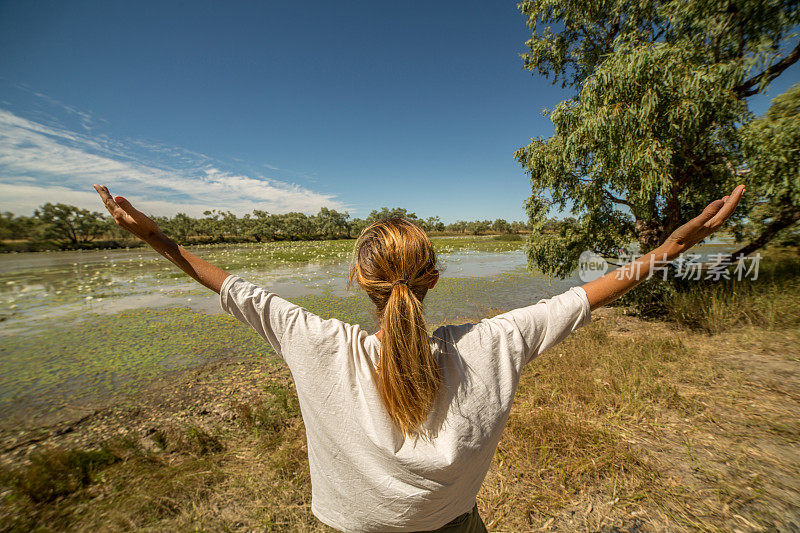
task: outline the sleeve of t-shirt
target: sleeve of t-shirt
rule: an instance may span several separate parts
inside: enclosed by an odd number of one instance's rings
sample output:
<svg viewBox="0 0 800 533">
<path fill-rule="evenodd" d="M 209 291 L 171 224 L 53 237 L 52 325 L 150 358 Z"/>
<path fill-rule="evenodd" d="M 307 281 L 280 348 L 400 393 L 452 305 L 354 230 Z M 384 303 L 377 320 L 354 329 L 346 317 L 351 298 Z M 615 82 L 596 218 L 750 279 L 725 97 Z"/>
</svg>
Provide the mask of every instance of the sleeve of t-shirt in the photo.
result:
<svg viewBox="0 0 800 533">
<path fill-rule="evenodd" d="M 552 298 L 542 300 L 533 305 L 516 309 L 482 321 L 494 335 L 502 337 L 500 344 L 505 348 L 519 370 L 534 358 L 563 340 L 573 331 L 588 324 L 591 316 L 589 302 L 585 291 L 580 287 L 574 287 L 563 293 Z"/>
<path fill-rule="evenodd" d="M 264 338 L 281 358 L 286 359 L 282 348 L 286 332 L 291 329 L 297 329 L 298 324 L 307 324 L 310 313 L 298 305 L 291 303 L 264 289 L 235 275 L 230 275 L 224 281 L 220 290 L 220 302 L 222 309 L 229 313 L 252 328 L 257 334 Z"/>
</svg>

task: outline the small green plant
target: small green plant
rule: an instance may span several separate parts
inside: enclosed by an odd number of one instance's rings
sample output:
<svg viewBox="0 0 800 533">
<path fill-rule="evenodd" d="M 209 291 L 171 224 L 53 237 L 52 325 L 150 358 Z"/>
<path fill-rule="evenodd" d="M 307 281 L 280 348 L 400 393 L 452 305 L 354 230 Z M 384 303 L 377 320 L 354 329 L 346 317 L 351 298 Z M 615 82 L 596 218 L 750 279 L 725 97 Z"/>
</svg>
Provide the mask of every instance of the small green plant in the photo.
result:
<svg viewBox="0 0 800 533">
<path fill-rule="evenodd" d="M 58 447 L 46 448 L 34 451 L 31 455 L 29 465 L 16 471 L 16 484 L 20 491 L 35 502 L 48 502 L 62 496 L 68 495 L 89 484 L 96 472 L 105 467 L 121 459 L 108 448 L 104 446 L 98 449 L 90 450 L 71 449 L 67 450 Z"/>
<path fill-rule="evenodd" d="M 224 446 L 219 438 L 211 434 L 199 426 L 190 425 L 186 430 L 186 441 L 187 447 L 190 452 L 201 456 L 213 453 L 217 453 L 224 450 Z"/>
<path fill-rule="evenodd" d="M 277 383 L 269 383 L 264 387 L 269 396 L 255 404 L 241 404 L 235 407 L 240 423 L 249 430 L 254 428 L 276 434 L 286 427 L 288 421 L 300 415 L 299 404 L 296 394 L 292 392 L 285 385 Z"/>
</svg>

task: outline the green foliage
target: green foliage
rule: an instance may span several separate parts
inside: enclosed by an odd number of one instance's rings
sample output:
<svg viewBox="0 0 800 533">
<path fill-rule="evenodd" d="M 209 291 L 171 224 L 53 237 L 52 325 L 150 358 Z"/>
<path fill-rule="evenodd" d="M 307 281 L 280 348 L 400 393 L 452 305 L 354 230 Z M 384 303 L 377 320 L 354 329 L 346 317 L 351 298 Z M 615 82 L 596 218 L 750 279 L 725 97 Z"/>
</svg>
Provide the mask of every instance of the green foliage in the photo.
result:
<svg viewBox="0 0 800 533">
<path fill-rule="evenodd" d="M 349 231 L 348 222 L 349 214 L 345 213 L 340 213 L 334 210 L 323 207 L 316 216 L 315 221 L 316 231 L 326 239 L 331 239 L 340 238 L 344 236 L 349 236 Z"/>
<path fill-rule="evenodd" d="M 36 218 L 25 216 L 14 216 L 14 214 L 9 212 L 4 212 L 0 214 L 0 239 L 6 240 L 29 239 L 35 237 L 35 231 L 37 224 Z"/>
<path fill-rule="evenodd" d="M 416 223 L 420 222 L 416 214 L 412 212 L 408 212 L 405 208 L 400 208 L 398 207 L 390 209 L 386 207 L 382 207 L 380 211 L 374 209 L 365 220 L 366 225 L 370 225 L 376 222 L 387 219 L 400 217 L 401 218 L 406 218 L 411 221 Z"/>
<path fill-rule="evenodd" d="M 800 229 L 795 222 L 800 219 L 800 83 L 796 83 L 787 92 L 774 99 L 772 105 L 764 116 L 752 121 L 743 129 L 744 147 L 748 168 L 748 194 L 755 196 L 749 215 L 748 224 L 736 228 L 737 236 L 752 242 L 766 243 L 765 235 L 770 238 L 777 237 L 782 244 L 795 244 L 800 242 Z"/>
<path fill-rule="evenodd" d="M 800 204 L 800 83 L 796 83 L 785 93 L 776 97 L 765 115 L 751 122 L 746 131 L 746 151 L 751 173 L 768 178 L 764 181 L 763 194 L 772 196 L 785 194 L 789 196 L 787 200 L 795 204 Z"/>
<path fill-rule="evenodd" d="M 185 242 L 190 235 L 196 235 L 199 228 L 196 220 L 183 213 L 178 213 L 170 218 L 164 217 L 155 220 L 164 231 L 180 242 Z"/>
<path fill-rule="evenodd" d="M 434 216 L 422 221 L 420 221 L 420 225 L 428 232 L 442 232 L 446 230 L 446 225 L 442 222 L 438 216 Z"/>
<path fill-rule="evenodd" d="M 499 233 L 512 233 L 513 231 L 511 225 L 504 219 L 497 219 L 492 223 L 491 228 L 492 230 Z"/>
<path fill-rule="evenodd" d="M 54 204 L 48 202 L 35 211 L 34 215 L 41 223 L 40 231 L 43 237 L 66 243 L 77 244 L 86 243 L 92 241 L 107 230 L 109 223 L 101 213 L 78 208 L 74 206 L 60 203 Z"/>
<path fill-rule="evenodd" d="M 151 216 L 165 233 L 181 244 L 224 242 L 253 242 L 348 239 L 357 236 L 368 224 L 391 217 L 406 217 L 429 232 L 471 233 L 477 235 L 492 231 L 496 233 L 515 233 L 527 229 L 526 224 L 520 221 L 508 222 L 502 219 L 444 224 L 437 215 L 424 220 L 403 208 L 373 210 L 366 219 L 351 218 L 350 214 L 323 207 L 315 216 L 299 212 L 272 214 L 262 210 L 257 210 L 240 217 L 229 211 L 207 210 L 202 218 L 195 218 L 181 212 L 171 217 Z M 6 212 L 0 215 L 0 250 L 30 251 L 34 249 L 110 247 L 122 246 L 125 241 L 130 245 L 131 236 L 105 215 L 69 205 L 48 203 L 38 208 L 33 217 L 19 216 Z M 1 241 L 28 241 L 7 243 Z"/>
<path fill-rule="evenodd" d="M 771 330 L 790 328 L 800 326 L 800 308 L 797 304 L 800 299 L 800 258 L 792 251 L 782 253 L 771 248 L 771 253 L 762 261 L 758 279 L 737 280 L 732 279 L 719 283 L 695 283 L 686 287 L 681 287 L 662 301 L 668 316 L 681 325 L 711 334 L 715 334 L 736 328 L 751 326 Z"/>
<path fill-rule="evenodd" d="M 775 111 L 754 122 L 745 99 L 763 90 L 772 79 L 800 57 L 800 48 L 786 54 L 782 49 L 791 30 L 800 22 L 798 2 L 756 1 L 629 1 L 603 2 L 532 0 L 518 4 L 533 32 L 523 59 L 525 68 L 574 89 L 576 94 L 545 113 L 554 122 L 554 136 L 534 139 L 514 155 L 531 176 L 532 194 L 526 205 L 533 231 L 529 249 L 530 264 L 550 274 L 563 275 L 573 270 L 581 251 L 589 249 L 604 255 L 616 256 L 634 240 L 644 249 L 653 248 L 687 218 L 742 180 L 748 184 L 747 200 L 736 213 L 739 220 L 745 219 L 757 204 L 778 199 L 779 209 L 797 205 L 795 193 L 798 178 L 796 105 L 791 91 L 777 103 Z M 545 231 L 550 208 L 571 209 L 577 221 L 555 233 Z"/>
<path fill-rule="evenodd" d="M 91 450 L 52 448 L 37 449 L 30 455 L 30 464 L 25 468 L 18 471 L 14 477 L 18 488 L 35 502 L 47 502 L 72 493 L 90 483 L 93 475 L 100 469 L 105 466 L 116 462 L 119 458 L 107 448 Z"/>
</svg>

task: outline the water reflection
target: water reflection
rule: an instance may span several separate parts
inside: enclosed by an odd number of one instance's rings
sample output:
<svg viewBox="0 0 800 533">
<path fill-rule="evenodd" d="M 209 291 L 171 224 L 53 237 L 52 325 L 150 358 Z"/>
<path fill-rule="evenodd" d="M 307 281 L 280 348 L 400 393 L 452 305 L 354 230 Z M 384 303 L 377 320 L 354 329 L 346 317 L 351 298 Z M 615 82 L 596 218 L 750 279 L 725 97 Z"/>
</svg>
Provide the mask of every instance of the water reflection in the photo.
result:
<svg viewBox="0 0 800 533">
<path fill-rule="evenodd" d="M 142 249 L 122 250 L 0 254 L 0 320 L 4 321 L 4 332 L 19 330 L 30 317 L 52 318 L 89 312 L 112 313 L 134 308 L 186 305 L 195 310 L 213 313 L 220 312 L 217 296 L 197 284 L 152 250 Z M 288 299 L 309 295 L 330 294 L 343 297 L 349 294 L 345 286 L 351 242 L 339 243 L 282 243 L 278 246 L 264 247 L 241 245 L 222 247 L 196 247 L 193 251 L 228 270 Z M 523 251 L 499 252 L 477 252 L 468 250 L 440 253 L 443 280 L 463 278 L 491 278 L 510 273 L 517 273 L 513 282 L 491 279 L 497 291 L 478 295 L 463 294 L 461 299 L 439 304 L 436 290 L 431 292 L 427 305 L 435 315 L 438 307 L 448 307 L 466 315 L 477 310 L 509 308 L 526 304 L 532 298 L 549 296 L 578 283 L 577 278 L 554 280 L 526 271 L 526 259 Z M 732 250 L 729 243 L 704 246 L 700 251 L 706 259 L 713 254 Z"/>
</svg>

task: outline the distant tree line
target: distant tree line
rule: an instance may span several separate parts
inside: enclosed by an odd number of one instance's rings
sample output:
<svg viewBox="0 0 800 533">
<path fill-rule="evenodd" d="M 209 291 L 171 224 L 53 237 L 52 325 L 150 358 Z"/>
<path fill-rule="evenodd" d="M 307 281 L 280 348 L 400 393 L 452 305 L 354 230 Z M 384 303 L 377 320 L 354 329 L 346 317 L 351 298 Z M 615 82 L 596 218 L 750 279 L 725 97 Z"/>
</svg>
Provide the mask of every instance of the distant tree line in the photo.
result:
<svg viewBox="0 0 800 533">
<path fill-rule="evenodd" d="M 240 217 L 229 211 L 209 210 L 200 219 L 180 212 L 172 217 L 153 217 L 166 233 L 180 243 L 241 242 L 263 242 L 281 240 L 317 240 L 354 238 L 366 227 L 376 221 L 392 217 L 404 217 L 416 223 L 429 233 L 479 235 L 491 233 L 512 234 L 529 231 L 529 226 L 524 222 L 501 219 L 491 220 L 457 221 L 446 225 L 438 216 L 423 218 L 402 208 L 374 210 L 365 218 L 352 218 L 348 213 L 322 207 L 315 216 L 297 212 L 274 214 L 259 209 Z M 130 236 L 118 227 L 108 215 L 62 203 L 46 203 L 37 209 L 32 216 L 16 216 L 9 212 L 0 213 L 0 241 L 24 241 L 41 245 L 48 243 L 55 248 L 87 248 L 99 245 L 114 246 L 129 240 Z M 6 243 L 5 249 L 14 248 Z M 554 221 L 554 231 L 558 224 Z"/>
</svg>

